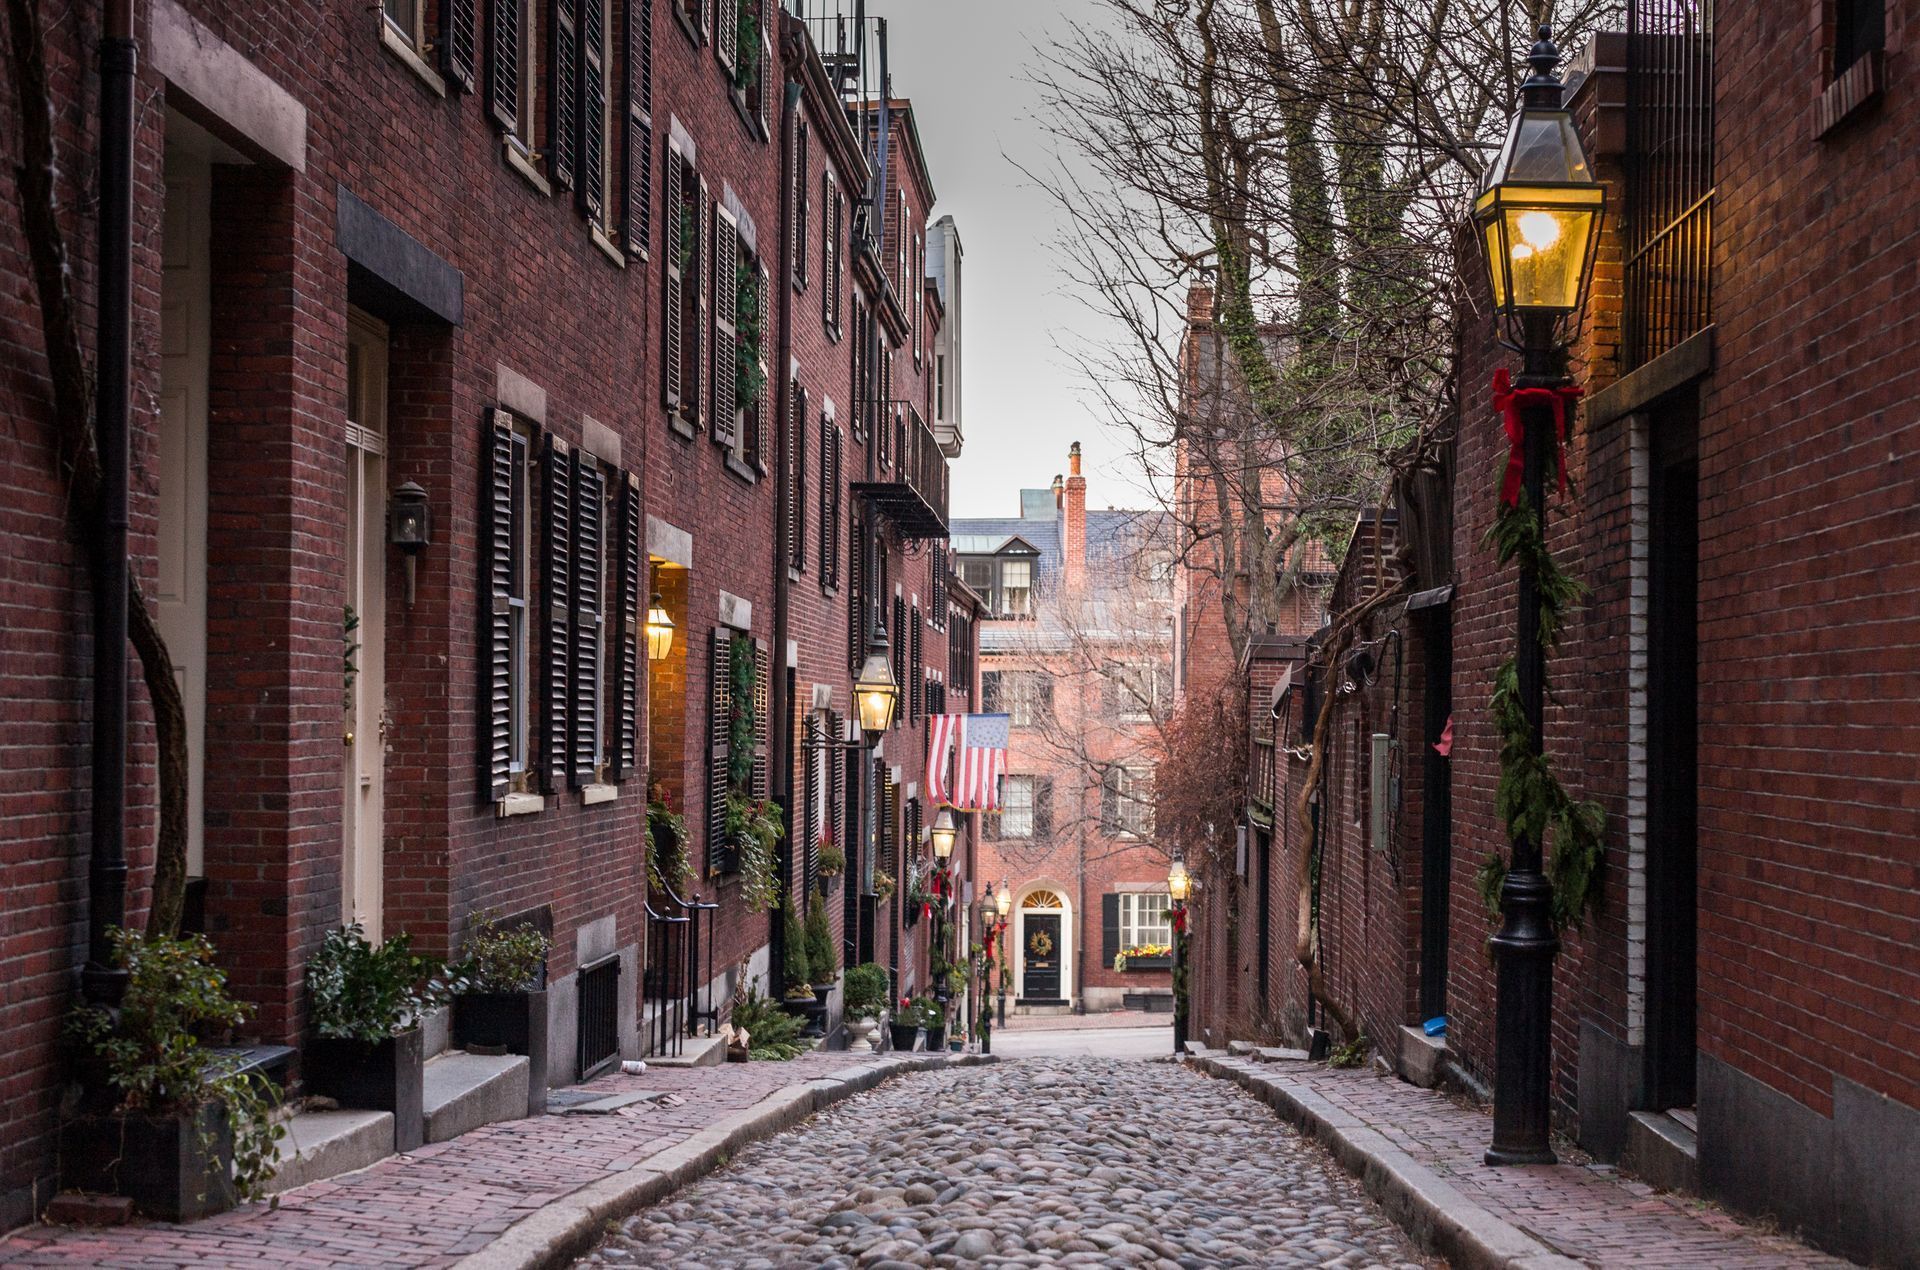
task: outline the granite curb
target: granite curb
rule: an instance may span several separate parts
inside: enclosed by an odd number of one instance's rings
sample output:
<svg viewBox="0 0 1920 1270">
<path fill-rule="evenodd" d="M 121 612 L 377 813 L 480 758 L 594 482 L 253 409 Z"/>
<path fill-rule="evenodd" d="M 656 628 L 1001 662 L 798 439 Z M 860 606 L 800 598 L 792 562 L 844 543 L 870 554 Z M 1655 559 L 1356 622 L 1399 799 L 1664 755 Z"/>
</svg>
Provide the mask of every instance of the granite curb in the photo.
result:
<svg viewBox="0 0 1920 1270">
<path fill-rule="evenodd" d="M 566 1265 L 599 1242 L 606 1225 L 662 1200 L 681 1187 L 718 1168 L 739 1149 L 798 1124 L 824 1108 L 906 1073 L 997 1062 L 988 1055 L 918 1055 L 859 1065 L 779 1089 L 752 1106 L 736 1111 L 654 1154 L 643 1163 L 588 1184 L 548 1204 L 507 1229 L 488 1246 L 457 1261 L 455 1270 L 543 1270 Z"/>
<path fill-rule="evenodd" d="M 1418 1162 L 1364 1122 L 1308 1090 L 1292 1086 L 1282 1078 L 1255 1070 L 1259 1064 L 1207 1055 L 1189 1055 L 1186 1060 L 1196 1070 L 1237 1083 L 1272 1108 L 1304 1134 L 1326 1146 L 1345 1169 L 1361 1181 L 1365 1189 L 1420 1247 L 1445 1257 L 1457 1270 L 1581 1270 L 1584 1263 L 1560 1254 L 1472 1200 L 1430 1168 Z"/>
</svg>

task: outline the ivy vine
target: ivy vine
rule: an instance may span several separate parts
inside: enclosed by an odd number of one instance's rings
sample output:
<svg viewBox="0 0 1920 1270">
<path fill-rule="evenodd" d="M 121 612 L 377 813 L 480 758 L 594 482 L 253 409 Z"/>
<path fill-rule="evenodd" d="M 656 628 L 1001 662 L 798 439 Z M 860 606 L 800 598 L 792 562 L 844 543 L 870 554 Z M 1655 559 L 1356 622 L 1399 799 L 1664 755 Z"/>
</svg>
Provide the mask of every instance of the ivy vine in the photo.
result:
<svg viewBox="0 0 1920 1270">
<path fill-rule="evenodd" d="M 1556 933 L 1581 922 L 1598 900 L 1597 880 L 1604 857 L 1605 810 L 1595 800 L 1575 800 L 1564 788 L 1547 756 L 1537 748 L 1520 696 L 1516 659 L 1509 656 L 1496 671 L 1490 709 L 1500 742 L 1500 776 L 1496 797 L 1497 810 L 1512 836 L 1524 835 L 1541 846 L 1553 892 L 1550 920 Z M 1545 654 L 1556 648 L 1566 611 L 1586 597 L 1587 589 L 1561 567 L 1546 544 L 1541 516 L 1523 491 L 1515 505 L 1503 505 L 1488 537 L 1501 567 L 1515 562 L 1534 571 L 1539 595 L 1539 641 Z M 1475 874 L 1475 883 L 1492 921 L 1501 918 L 1501 892 L 1509 867 L 1504 853 L 1490 853 Z"/>
<path fill-rule="evenodd" d="M 757 722 L 755 705 L 756 663 L 754 642 L 748 637 L 735 636 L 730 639 L 729 659 L 730 693 L 728 772 L 729 785 L 733 790 L 746 791 L 750 785 L 757 733 Z"/>
<path fill-rule="evenodd" d="M 736 269 L 736 328 L 737 338 L 735 358 L 736 400 L 741 408 L 748 408 L 759 399 L 765 387 L 766 375 L 758 363 L 762 337 L 763 315 L 760 310 L 759 279 L 757 268 L 743 259 Z"/>
</svg>

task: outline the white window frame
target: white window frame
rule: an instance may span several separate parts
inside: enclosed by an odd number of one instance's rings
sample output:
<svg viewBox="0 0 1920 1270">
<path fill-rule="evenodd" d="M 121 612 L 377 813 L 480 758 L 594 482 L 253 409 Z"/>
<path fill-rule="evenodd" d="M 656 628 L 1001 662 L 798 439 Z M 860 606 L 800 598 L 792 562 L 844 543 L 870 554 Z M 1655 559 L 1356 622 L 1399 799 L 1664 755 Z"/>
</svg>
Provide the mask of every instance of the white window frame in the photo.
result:
<svg viewBox="0 0 1920 1270">
<path fill-rule="evenodd" d="M 1031 840 L 1035 835 L 1035 820 L 1037 789 L 1037 779 L 1030 775 L 1007 775 L 1002 778 L 999 836 L 1004 839 Z M 1016 794 L 1025 801 L 1023 805 L 1016 807 Z"/>
<path fill-rule="evenodd" d="M 1172 945 L 1171 899 L 1166 892 L 1122 892 L 1120 896 L 1120 946 L 1122 950 L 1149 945 Z"/>
<path fill-rule="evenodd" d="M 1000 560 L 997 581 L 1000 600 L 1000 617 L 1032 617 L 1032 602 L 1034 561 L 1024 556 Z M 1010 580 L 1009 571 L 1016 568 L 1023 569 L 1025 573 L 1025 585 L 1015 587 Z M 1016 608 L 1013 597 L 1016 593 L 1022 598 Z"/>
<path fill-rule="evenodd" d="M 1115 765 L 1106 770 L 1104 782 L 1114 801 L 1113 831 L 1120 835 L 1137 839 L 1151 837 L 1153 824 L 1152 807 L 1152 769 Z"/>
<path fill-rule="evenodd" d="M 426 0 L 382 0 L 381 9 L 384 23 L 416 54 L 423 54 L 426 47 L 426 33 L 425 28 L 427 5 Z M 397 16 L 395 10 L 401 11 Z"/>
<path fill-rule="evenodd" d="M 509 574 L 508 609 L 510 734 L 509 773 L 512 790 L 525 793 L 532 773 L 529 764 L 531 745 L 530 730 L 535 711 L 530 695 L 532 690 L 531 657 L 531 595 L 534 582 L 530 467 L 534 442 L 532 429 L 516 418 L 512 434 L 513 465 L 512 496 L 512 559 Z"/>
<path fill-rule="evenodd" d="M 534 128 L 540 106 L 538 95 L 539 40 L 542 33 L 539 29 L 537 0 L 511 0 L 519 11 L 519 28 L 517 45 L 515 126 L 506 139 L 524 156 L 532 160 L 536 146 Z"/>
</svg>

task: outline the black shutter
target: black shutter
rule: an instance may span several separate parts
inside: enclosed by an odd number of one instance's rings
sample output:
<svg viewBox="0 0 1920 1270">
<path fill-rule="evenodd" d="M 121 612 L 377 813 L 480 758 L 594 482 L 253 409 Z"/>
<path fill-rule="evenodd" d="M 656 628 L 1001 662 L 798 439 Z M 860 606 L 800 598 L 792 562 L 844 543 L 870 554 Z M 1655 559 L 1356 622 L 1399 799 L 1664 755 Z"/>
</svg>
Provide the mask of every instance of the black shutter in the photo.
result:
<svg viewBox="0 0 1920 1270">
<path fill-rule="evenodd" d="M 729 788 L 729 743 L 731 726 L 731 637 L 726 628 L 715 628 L 710 635 L 709 747 L 707 803 L 708 873 L 714 875 L 734 871 L 734 850 L 726 838 L 726 805 Z"/>
<path fill-rule="evenodd" d="M 577 189 L 578 205 L 588 220 L 595 225 L 605 225 L 606 155 L 607 128 L 606 25 L 608 0 L 575 0 L 579 4 L 578 113 L 580 178 Z"/>
<path fill-rule="evenodd" d="M 715 217 L 713 201 L 706 180 L 700 179 L 695 192 L 696 237 L 695 241 L 696 269 L 690 283 L 693 288 L 686 324 L 692 340 L 690 373 L 683 386 L 683 401 L 689 408 L 689 417 L 697 429 L 708 422 L 707 381 L 718 358 L 709 324 L 715 271 L 712 249 Z M 725 370 L 731 375 L 732 367 L 730 360 Z"/>
<path fill-rule="evenodd" d="M 644 615 L 648 599 L 645 589 L 644 529 L 638 476 L 625 474 L 621 483 L 617 510 L 619 539 L 617 561 L 616 674 L 613 707 L 614 730 L 610 753 L 610 773 L 618 781 L 638 770 L 638 713 Z"/>
<path fill-rule="evenodd" d="M 753 644 L 754 667 L 753 694 L 754 730 L 754 749 L 751 766 L 751 795 L 759 800 L 771 797 L 770 781 L 769 740 L 773 723 L 771 716 L 771 663 L 769 646 L 764 640 L 754 639 Z"/>
<path fill-rule="evenodd" d="M 623 0 L 623 109 L 624 129 L 622 147 L 623 240 L 627 255 L 644 258 L 651 242 L 652 68 L 652 0 Z"/>
<path fill-rule="evenodd" d="M 550 178 L 556 187 L 571 189 L 575 179 L 579 122 L 579 41 L 577 15 L 579 0 L 548 0 L 550 14 L 549 35 L 549 111 L 547 145 Z"/>
<path fill-rule="evenodd" d="M 575 788 L 597 780 L 596 757 L 602 735 L 600 660 L 604 617 L 603 576 L 605 479 L 599 462 L 583 451 L 577 454 L 574 466 L 573 587 L 570 606 L 571 644 L 571 751 L 568 764 L 570 782 Z"/>
<path fill-rule="evenodd" d="M 1052 804 L 1053 782 L 1050 777 L 1042 777 L 1035 780 L 1033 793 L 1034 805 L 1033 821 L 1035 838 L 1041 840 L 1049 839 L 1053 831 L 1053 808 Z"/>
<path fill-rule="evenodd" d="M 836 844 L 840 846 L 847 859 L 846 883 L 850 890 L 859 889 L 856 885 L 859 875 L 856 871 L 858 855 L 857 844 L 851 841 L 847 832 L 847 809 L 846 792 L 847 764 L 852 761 L 846 751 L 837 747 L 826 751 L 829 767 L 829 804 L 827 821 Z M 827 737 L 836 743 L 842 740 L 845 731 L 843 719 L 837 712 L 829 712 L 827 719 Z"/>
<path fill-rule="evenodd" d="M 892 670 L 895 683 L 904 693 L 907 682 L 907 665 L 909 644 L 904 601 L 896 595 L 893 600 L 889 632 L 892 660 Z M 896 728 L 904 723 L 906 711 L 900 708 L 905 702 L 896 701 L 894 720 Z M 881 596 L 882 611 L 885 612 L 885 590 L 884 581 Z"/>
<path fill-rule="evenodd" d="M 482 612 L 482 693 L 487 720 L 487 737 L 482 754 L 482 785 L 490 802 L 502 800 L 510 790 L 513 710 L 512 698 L 511 595 L 513 576 L 513 546 L 516 534 L 514 489 L 516 456 L 511 415 L 502 409 L 487 412 L 483 442 L 486 461 L 482 505 L 483 584 L 488 598 Z"/>
<path fill-rule="evenodd" d="M 1117 894 L 1102 895 L 1102 967 L 1111 969 L 1115 959 L 1120 950 L 1121 926 L 1120 918 L 1121 896 Z"/>
<path fill-rule="evenodd" d="M 683 321 L 685 280 L 683 276 L 685 243 L 685 161 L 678 149 L 669 144 L 665 153 L 663 204 L 664 219 L 663 266 L 663 401 L 670 411 L 678 411 L 682 405 L 681 389 L 685 357 Z"/>
<path fill-rule="evenodd" d="M 912 612 L 908 677 L 910 698 L 910 723 L 918 724 L 924 712 L 923 677 L 923 622 L 921 613 L 917 607 Z"/>
<path fill-rule="evenodd" d="M 849 549 L 848 662 L 850 670 L 857 673 L 864 657 L 868 632 L 865 527 L 863 522 L 856 518 L 851 523 Z"/>
<path fill-rule="evenodd" d="M 795 122 L 794 166 L 790 183 L 792 206 L 789 222 L 789 239 L 788 248 L 792 281 L 804 288 L 807 280 L 808 196 L 808 130 L 804 118 Z"/>
<path fill-rule="evenodd" d="M 477 0 L 440 0 L 442 69 L 446 78 L 461 90 L 469 93 L 474 91 L 477 56 Z"/>
<path fill-rule="evenodd" d="M 735 68 L 737 56 L 739 9 L 740 0 L 713 0 L 717 7 L 717 27 L 714 37 L 714 46 L 717 59 L 730 70 Z"/>
<path fill-rule="evenodd" d="M 500 126 L 511 134 L 517 131 L 519 120 L 519 53 L 521 38 L 519 0 L 491 0 L 489 7 L 488 64 L 488 96 L 491 113 Z"/>
<path fill-rule="evenodd" d="M 746 403 L 737 400 L 737 363 L 742 354 L 737 336 L 740 241 L 735 221 L 726 214 L 712 217 L 713 302 L 712 317 L 712 409 L 711 436 L 716 443 L 731 447 L 737 443 L 737 410 Z"/>
<path fill-rule="evenodd" d="M 790 383 L 787 404 L 788 472 L 788 509 L 787 542 L 789 567 L 796 573 L 803 573 L 806 566 L 807 493 L 806 466 L 806 438 L 809 424 L 806 392 L 796 380 Z"/>
<path fill-rule="evenodd" d="M 801 795 L 796 801 L 800 808 L 800 836 L 802 847 L 803 894 L 810 898 L 819 887 L 818 874 L 818 838 L 823 819 L 820 792 L 820 769 L 823 736 L 818 715 L 810 712 L 804 718 L 802 732 L 803 750 Z"/>
<path fill-rule="evenodd" d="M 568 707 L 570 681 L 571 609 L 573 586 L 573 457 L 565 443 L 549 436 L 544 456 L 544 496 L 541 556 L 544 606 L 541 705 L 542 732 L 540 766 L 544 788 L 553 793 L 564 787 L 570 770 L 571 730 Z"/>
<path fill-rule="evenodd" d="M 839 575 L 842 435 L 838 427 L 822 415 L 822 440 L 820 505 L 821 585 L 828 592 L 839 587 Z"/>
</svg>

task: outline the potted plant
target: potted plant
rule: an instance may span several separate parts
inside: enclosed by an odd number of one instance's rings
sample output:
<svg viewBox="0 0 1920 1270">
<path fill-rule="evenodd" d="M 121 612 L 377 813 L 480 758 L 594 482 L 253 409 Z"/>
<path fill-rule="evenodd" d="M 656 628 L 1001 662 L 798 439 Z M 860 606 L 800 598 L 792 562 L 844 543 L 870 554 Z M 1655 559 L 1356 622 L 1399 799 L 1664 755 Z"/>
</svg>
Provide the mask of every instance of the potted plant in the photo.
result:
<svg viewBox="0 0 1920 1270">
<path fill-rule="evenodd" d="M 878 1017 L 885 1009 L 887 990 L 887 975 L 885 969 L 876 963 L 867 963 L 848 968 L 843 977 L 843 1005 L 845 1017 L 857 1021 L 852 1028 L 857 1037 L 853 1047 L 865 1046 L 870 1051 L 878 1035 Z"/>
<path fill-rule="evenodd" d="M 725 804 L 725 831 L 728 842 L 736 849 L 743 896 L 751 913 L 764 913 L 780 905 L 780 886 L 776 865 L 776 847 L 784 831 L 784 820 L 780 807 L 769 799 L 755 799 L 737 791 L 727 793 Z"/>
<path fill-rule="evenodd" d="M 749 986 L 734 1000 L 730 1014 L 730 1023 L 744 1061 L 774 1060 L 783 1061 L 793 1058 L 806 1051 L 807 1047 L 801 1038 L 801 1020 L 783 1011 L 781 1006 L 760 995 L 754 987 Z"/>
<path fill-rule="evenodd" d="M 444 1000 L 451 985 L 435 976 L 431 961 L 412 952 L 410 937 L 402 933 L 377 946 L 368 943 L 358 923 L 332 930 L 306 968 L 312 1035 L 303 1055 L 303 1070 L 309 1092 L 332 1098 L 343 1106 L 394 1112 L 395 1150 L 403 1153 L 419 1146 L 423 1139 L 423 1050 L 419 1017 L 429 1004 Z"/>
<path fill-rule="evenodd" d="M 465 942 L 463 959 L 449 971 L 462 986 L 453 999 L 453 1035 L 455 1044 L 472 1052 L 529 1056 L 529 1115 L 545 1109 L 548 1004 L 546 962 L 552 943 L 539 929 L 524 923 L 504 927 L 495 914 L 487 910 L 476 918 Z"/>
<path fill-rule="evenodd" d="M 900 1052 L 908 1052 L 914 1048 L 920 1026 L 919 1017 L 915 1003 L 912 998 L 904 996 L 899 999 L 889 1023 L 890 1049 Z"/>
<path fill-rule="evenodd" d="M 886 904 L 896 892 L 897 882 L 893 875 L 884 869 L 876 866 L 873 871 L 872 892 L 882 905 Z"/>
<path fill-rule="evenodd" d="M 1116 972 L 1157 970 L 1170 969 L 1172 965 L 1172 949 L 1170 945 L 1155 944 L 1129 946 L 1115 955 L 1113 967 Z"/>
<path fill-rule="evenodd" d="M 647 873 L 650 888 L 658 895 L 684 895 L 696 878 L 696 871 L 687 847 L 688 835 L 684 817 L 672 810 L 666 799 L 664 788 L 656 786 L 657 794 L 648 805 L 647 816 L 648 842 Z"/>
<path fill-rule="evenodd" d="M 278 1092 L 267 1078 L 217 1061 L 204 1042 L 208 1035 L 229 1032 L 245 1020 L 249 1009 L 228 995 L 225 976 L 212 962 L 212 948 L 202 936 L 147 939 L 117 927 L 112 933 L 115 962 L 128 976 L 117 1012 L 83 1006 L 69 1019 L 69 1035 L 79 1046 L 80 1069 L 104 1083 L 91 1104 L 61 1126 L 61 1172 L 64 1186 L 126 1195 L 141 1214 L 173 1221 L 193 1220 L 231 1207 L 237 1198 L 251 1198 L 272 1177 L 284 1126 L 270 1120 Z"/>
<path fill-rule="evenodd" d="M 818 894 L 810 897 L 804 928 L 810 977 L 816 997 L 824 1006 L 839 975 L 837 953 L 825 906 Z"/>
<path fill-rule="evenodd" d="M 812 973 L 804 927 L 793 905 L 789 903 L 785 908 L 783 918 L 783 967 L 785 988 L 782 1006 L 789 1014 L 806 1020 L 807 1036 L 818 1036 L 825 1033 L 821 1023 L 826 1008 L 817 997 L 811 983 Z"/>
<path fill-rule="evenodd" d="M 816 863 L 819 876 L 826 881 L 822 891 L 829 889 L 832 883 L 844 872 L 846 863 L 844 852 L 829 836 L 822 839 L 817 849 Z"/>
<path fill-rule="evenodd" d="M 919 1020 L 926 1033 L 926 1048 L 928 1052 L 937 1052 L 945 1049 L 945 1015 L 941 1003 L 932 996 L 923 994 L 914 1000 Z"/>
</svg>

